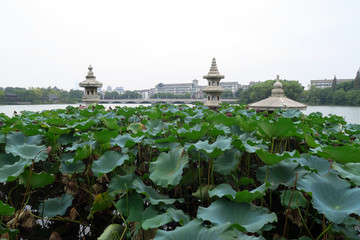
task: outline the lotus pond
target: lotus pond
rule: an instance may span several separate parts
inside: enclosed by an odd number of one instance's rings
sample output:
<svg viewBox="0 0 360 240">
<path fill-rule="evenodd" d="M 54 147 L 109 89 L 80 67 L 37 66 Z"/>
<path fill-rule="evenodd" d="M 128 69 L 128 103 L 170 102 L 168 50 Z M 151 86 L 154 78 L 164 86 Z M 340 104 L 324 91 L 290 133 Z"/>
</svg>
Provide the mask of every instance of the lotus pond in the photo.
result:
<svg viewBox="0 0 360 240">
<path fill-rule="evenodd" d="M 259 113 L 248 110 L 243 106 L 224 105 L 216 112 L 200 105 L 190 106 L 161 105 L 146 107 L 105 109 L 101 104 L 88 109 L 70 107 L 60 110 L 44 111 L 40 113 L 24 112 L 11 118 L 0 113 L 0 236 L 6 239 L 61 239 L 180 239 L 202 239 L 206 240 L 239 239 L 358 239 L 358 232 L 360 208 L 360 125 L 347 124 L 342 117 L 332 115 L 326 118 L 319 113 L 305 115 L 295 110 Z"/>
</svg>

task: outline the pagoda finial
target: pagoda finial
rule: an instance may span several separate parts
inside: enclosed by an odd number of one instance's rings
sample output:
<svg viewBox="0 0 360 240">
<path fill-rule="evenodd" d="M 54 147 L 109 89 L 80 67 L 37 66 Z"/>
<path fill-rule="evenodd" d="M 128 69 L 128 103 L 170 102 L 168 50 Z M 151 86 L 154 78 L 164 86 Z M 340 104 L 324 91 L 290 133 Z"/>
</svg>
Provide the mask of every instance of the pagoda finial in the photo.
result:
<svg viewBox="0 0 360 240">
<path fill-rule="evenodd" d="M 209 71 L 209 74 L 219 74 L 218 67 L 217 69 L 216 59 L 214 58 L 213 57 L 211 67 Z"/>
<path fill-rule="evenodd" d="M 94 74 L 92 70 L 93 70 L 93 67 L 90 65 L 89 64 L 88 70 L 89 70 L 87 75 L 86 78 L 95 78 Z"/>
</svg>

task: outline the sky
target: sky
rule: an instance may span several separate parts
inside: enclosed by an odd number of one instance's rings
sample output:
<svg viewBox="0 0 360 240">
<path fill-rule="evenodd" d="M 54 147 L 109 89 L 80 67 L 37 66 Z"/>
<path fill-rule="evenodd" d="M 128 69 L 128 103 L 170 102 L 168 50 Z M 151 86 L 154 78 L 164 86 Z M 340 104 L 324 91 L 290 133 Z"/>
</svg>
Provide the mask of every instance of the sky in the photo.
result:
<svg viewBox="0 0 360 240">
<path fill-rule="evenodd" d="M 337 79 L 354 78 L 360 66 L 360 0 L 185 0 L 180 1 L 168 0 L 135 0 L 131 1 L 119 0 L 0 0 L 0 87 L 56 87 L 66 90 L 78 88 L 78 83 L 84 80 L 90 63 L 98 81 L 102 82 L 105 88 L 122 86 L 127 90 L 136 90 L 153 88 L 157 83 L 189 83 L 194 79 L 198 79 L 200 85 L 206 85 L 207 81 L 202 77 L 209 72 L 212 58 L 216 58 L 219 72 L 225 76 L 224 81 L 236 81 L 245 86 L 251 81 L 263 81 L 276 78 L 279 74 L 281 79 L 297 80 L 306 88 L 312 79 L 333 79 L 335 74 Z"/>
</svg>

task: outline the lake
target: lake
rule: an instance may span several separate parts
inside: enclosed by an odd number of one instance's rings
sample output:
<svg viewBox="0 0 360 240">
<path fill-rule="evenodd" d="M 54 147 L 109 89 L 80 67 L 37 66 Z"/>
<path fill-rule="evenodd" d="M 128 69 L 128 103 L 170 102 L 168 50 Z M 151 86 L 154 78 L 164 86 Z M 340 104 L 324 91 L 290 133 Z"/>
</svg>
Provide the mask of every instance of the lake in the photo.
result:
<svg viewBox="0 0 360 240">
<path fill-rule="evenodd" d="M 343 116 L 348 123 L 360 124 L 360 107 L 340 106 L 308 106 L 306 110 L 302 111 L 306 114 L 309 114 L 313 112 L 321 112 L 324 116 L 331 114 L 341 116 Z M 57 109 L 63 109 L 70 105 L 68 104 L 48 104 L 46 105 L 0 105 L 0 112 L 4 113 L 11 117 L 15 111 L 19 113 L 24 110 L 29 111 L 37 112 L 37 111 Z M 137 104 L 103 104 L 106 108 L 118 106 L 125 107 L 131 107 L 140 106 Z M 72 106 L 79 106 L 79 104 L 69 104 Z M 143 104 L 145 107 L 151 104 Z"/>
</svg>

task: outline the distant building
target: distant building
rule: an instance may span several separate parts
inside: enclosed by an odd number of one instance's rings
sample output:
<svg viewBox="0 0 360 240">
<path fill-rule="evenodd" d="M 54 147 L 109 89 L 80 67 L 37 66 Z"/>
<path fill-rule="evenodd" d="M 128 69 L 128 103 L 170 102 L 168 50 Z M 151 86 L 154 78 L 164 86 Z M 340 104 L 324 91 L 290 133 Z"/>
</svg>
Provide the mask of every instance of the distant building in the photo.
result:
<svg viewBox="0 0 360 240">
<path fill-rule="evenodd" d="M 121 86 L 117 87 L 115 87 L 114 91 L 118 92 L 120 94 L 124 94 L 125 92 L 124 88 Z"/>
<path fill-rule="evenodd" d="M 333 82 L 333 79 L 329 80 L 325 79 L 323 80 L 312 80 L 310 81 L 310 85 L 314 85 L 320 88 L 324 88 L 331 87 Z M 345 82 L 353 81 L 355 79 L 337 79 L 337 84 Z"/>
<path fill-rule="evenodd" d="M 111 86 L 107 86 L 107 90 L 105 91 L 110 92 L 112 91 L 112 87 Z"/>
<path fill-rule="evenodd" d="M 241 86 L 238 82 L 237 82 L 220 82 L 220 86 L 226 91 L 231 91 L 234 95 L 236 92 Z"/>
<path fill-rule="evenodd" d="M 160 83 L 156 85 L 154 90 L 154 94 L 159 93 L 170 93 L 176 95 L 184 95 L 188 93 L 190 93 L 191 96 L 196 96 L 199 91 L 200 93 L 200 90 L 197 79 L 195 79 L 191 82 L 193 83 L 184 83 L 168 84 Z"/>
</svg>

